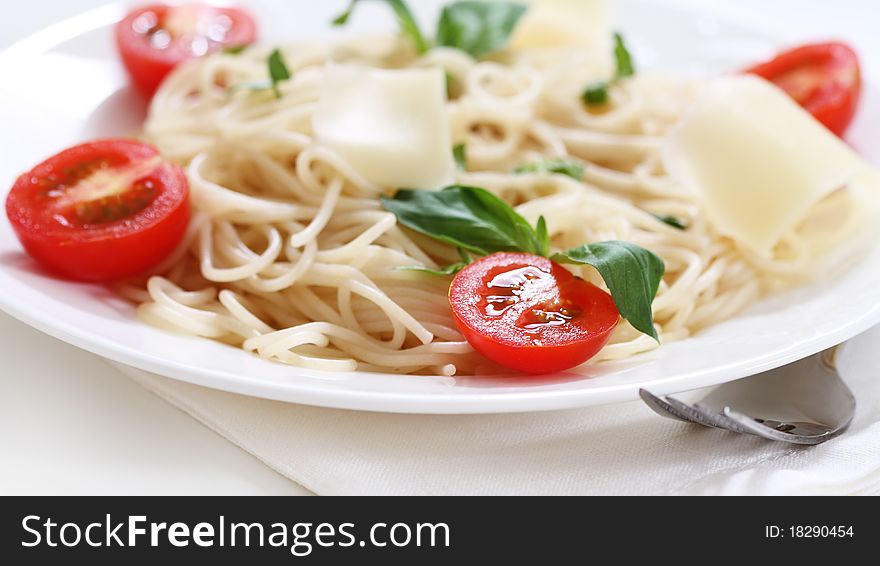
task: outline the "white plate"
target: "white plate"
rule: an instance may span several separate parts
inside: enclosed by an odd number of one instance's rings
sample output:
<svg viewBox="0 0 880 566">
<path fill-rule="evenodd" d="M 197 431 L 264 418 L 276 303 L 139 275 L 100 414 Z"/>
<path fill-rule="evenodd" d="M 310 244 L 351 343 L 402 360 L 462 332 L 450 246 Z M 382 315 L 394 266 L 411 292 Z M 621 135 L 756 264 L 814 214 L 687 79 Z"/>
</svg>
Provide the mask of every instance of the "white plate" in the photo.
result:
<svg viewBox="0 0 880 566">
<path fill-rule="evenodd" d="M 880 321 L 880 250 L 874 250 L 855 267 L 820 284 L 762 302 L 739 317 L 682 342 L 671 343 L 649 354 L 617 364 L 605 364 L 576 373 L 532 378 L 459 379 L 309 371 L 268 362 L 211 341 L 168 334 L 136 321 L 132 307 L 101 287 L 59 281 L 43 275 L 22 252 L 5 218 L 0 223 L 0 308 L 44 332 L 109 359 L 180 380 L 247 395 L 322 406 L 379 411 L 423 413 L 482 413 L 532 411 L 569 408 L 635 399 L 641 386 L 663 394 L 719 383 L 783 365 L 846 340 Z M 0 123 L 3 127 L 0 142 L 0 186 L 9 187 L 18 173 L 66 146 L 97 136 L 136 132 L 145 111 L 145 103 L 128 88 L 113 49 L 110 24 L 121 16 L 122 7 L 111 6 L 87 13 L 32 36 L 0 55 Z M 621 23 L 641 65 L 692 73 L 721 72 L 772 53 L 775 42 L 728 21 L 649 3 L 618 2 Z M 330 11 L 344 4 L 277 1 L 252 3 L 268 41 L 340 34 L 327 28 Z M 874 163 L 880 163 L 880 138 L 867 125 L 880 123 L 880 96 L 867 96 L 849 140 Z M 393 26 L 385 11 L 367 3 L 349 33 Z M 427 13 L 438 4 L 421 0 L 416 4 Z"/>
</svg>

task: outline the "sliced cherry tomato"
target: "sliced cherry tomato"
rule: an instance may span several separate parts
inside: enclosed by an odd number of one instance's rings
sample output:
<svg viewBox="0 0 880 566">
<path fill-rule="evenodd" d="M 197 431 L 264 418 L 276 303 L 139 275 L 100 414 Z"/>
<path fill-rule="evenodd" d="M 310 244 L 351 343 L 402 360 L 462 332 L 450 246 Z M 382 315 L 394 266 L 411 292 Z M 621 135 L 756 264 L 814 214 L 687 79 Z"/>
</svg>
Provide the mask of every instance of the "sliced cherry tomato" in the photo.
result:
<svg viewBox="0 0 880 566">
<path fill-rule="evenodd" d="M 198 3 L 175 6 L 155 4 L 135 9 L 116 25 L 116 42 L 122 61 L 134 83 L 147 94 L 153 94 L 167 74 L 177 65 L 186 60 L 220 50 L 226 47 L 235 47 L 253 43 L 256 38 L 256 25 L 251 16 L 239 9 L 213 6 Z"/>
<path fill-rule="evenodd" d="M 858 56 L 848 45 L 836 42 L 805 45 L 781 53 L 773 59 L 750 68 L 745 71 L 758 75 L 774 83 L 781 88 L 830 130 L 839 136 L 843 135 L 852 120 L 856 110 L 861 88 L 860 70 Z"/>
<path fill-rule="evenodd" d="M 182 239 L 190 217 L 187 180 L 182 168 L 162 159 L 154 146 L 137 141 L 121 139 L 106 139 L 74 146 L 55 155 L 19 177 L 7 197 L 6 210 L 11 224 L 26 251 L 35 259 L 54 272 L 65 277 L 85 281 L 108 281 L 141 273 L 157 264 L 171 253 Z"/>
<path fill-rule="evenodd" d="M 603 348 L 621 317 L 610 295 L 587 281 L 577 277 L 560 265 L 546 258 L 524 253 L 496 253 L 473 262 L 457 274 L 450 287 L 449 299 L 457 325 L 469 343 L 484 356 L 508 368 L 531 373 L 547 373 L 575 367 L 592 357 Z"/>
</svg>

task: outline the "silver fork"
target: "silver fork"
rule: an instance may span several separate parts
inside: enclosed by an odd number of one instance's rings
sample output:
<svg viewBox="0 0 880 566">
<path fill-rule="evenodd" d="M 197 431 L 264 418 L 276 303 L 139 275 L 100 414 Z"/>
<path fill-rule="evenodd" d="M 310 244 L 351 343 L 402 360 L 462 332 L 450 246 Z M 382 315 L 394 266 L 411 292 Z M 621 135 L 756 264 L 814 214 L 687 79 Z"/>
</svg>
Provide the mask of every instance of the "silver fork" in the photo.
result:
<svg viewBox="0 0 880 566">
<path fill-rule="evenodd" d="M 639 390 L 641 399 L 659 415 L 682 421 L 761 437 L 772 440 L 804 445 L 815 445 L 826 441 L 844 432 L 854 417 L 856 403 L 852 393 L 840 377 L 834 365 L 835 347 L 797 362 L 766 372 L 717 386 L 664 397 L 657 396 L 644 389 Z"/>
</svg>

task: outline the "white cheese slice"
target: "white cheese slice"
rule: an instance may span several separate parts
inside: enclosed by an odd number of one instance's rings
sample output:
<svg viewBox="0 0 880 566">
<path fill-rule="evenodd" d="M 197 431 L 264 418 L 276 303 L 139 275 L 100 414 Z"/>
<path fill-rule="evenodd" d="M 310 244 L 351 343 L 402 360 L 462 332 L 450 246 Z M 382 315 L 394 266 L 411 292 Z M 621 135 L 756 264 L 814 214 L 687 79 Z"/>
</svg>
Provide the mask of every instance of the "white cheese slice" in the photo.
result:
<svg viewBox="0 0 880 566">
<path fill-rule="evenodd" d="M 367 180 L 386 188 L 438 189 L 452 182 L 455 170 L 449 121 L 446 108 L 444 72 L 439 68 L 387 70 L 348 64 L 332 64 L 327 67 L 319 103 L 312 120 L 317 142 L 335 151 Z"/>
<path fill-rule="evenodd" d="M 798 225 L 816 203 L 831 192 L 845 187 L 869 169 L 868 165 L 840 139 L 825 128 L 775 85 L 753 75 L 738 75 L 717 79 L 706 88 L 670 135 L 664 149 L 664 162 L 671 174 L 703 198 L 707 212 L 720 231 L 761 255 L 769 257 L 779 240 Z"/>
<path fill-rule="evenodd" d="M 611 34 L 608 27 L 606 0 L 530 0 L 528 10 L 516 27 L 510 43 L 513 48 L 574 47 L 596 48 L 610 44 Z"/>
</svg>

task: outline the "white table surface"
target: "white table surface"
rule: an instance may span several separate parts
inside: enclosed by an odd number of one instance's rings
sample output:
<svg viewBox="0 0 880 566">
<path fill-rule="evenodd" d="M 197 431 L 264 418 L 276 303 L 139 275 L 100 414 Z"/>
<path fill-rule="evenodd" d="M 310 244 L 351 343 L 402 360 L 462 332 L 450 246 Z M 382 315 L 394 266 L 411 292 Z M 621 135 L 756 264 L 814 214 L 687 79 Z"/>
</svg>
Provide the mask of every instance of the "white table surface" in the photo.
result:
<svg viewBox="0 0 880 566">
<path fill-rule="evenodd" d="M 270 470 L 259 461 L 131 381 L 94 356 L 46 336 L 0 313 L 0 494 L 309 494 L 307 490 Z M 845 38 L 859 49 L 868 80 L 880 84 L 880 38 L 875 29 L 880 17 L 880 5 L 870 0 L 829 1 L 825 0 L 715 0 L 718 9 L 752 20 L 759 26 L 768 21 L 787 22 L 792 37 Z M 0 18 L 0 49 L 53 22 L 101 4 L 105 0 L 32 0 L 17 4 L 15 18 Z"/>
</svg>

